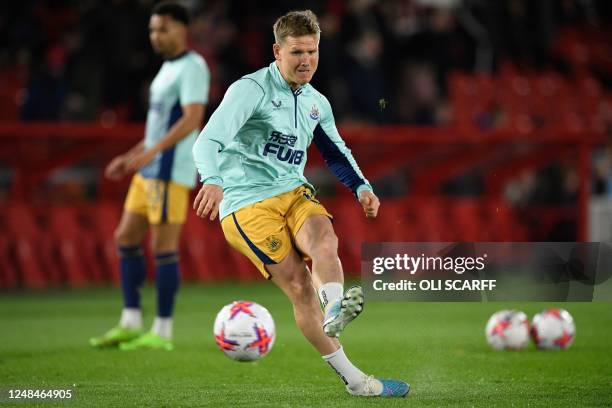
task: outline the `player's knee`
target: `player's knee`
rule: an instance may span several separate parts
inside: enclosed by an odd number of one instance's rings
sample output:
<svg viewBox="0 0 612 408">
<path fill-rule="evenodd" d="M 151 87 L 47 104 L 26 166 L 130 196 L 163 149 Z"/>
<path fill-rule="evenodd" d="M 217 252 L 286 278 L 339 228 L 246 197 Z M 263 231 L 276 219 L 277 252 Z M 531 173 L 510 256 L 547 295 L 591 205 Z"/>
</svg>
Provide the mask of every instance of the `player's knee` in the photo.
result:
<svg viewBox="0 0 612 408">
<path fill-rule="evenodd" d="M 133 242 L 134 240 L 132 238 L 131 234 L 125 229 L 120 226 L 114 230 L 114 241 L 117 246 L 129 246 L 137 244 L 138 243 Z"/>
<path fill-rule="evenodd" d="M 151 239 L 151 248 L 154 254 L 162 254 L 172 252 L 177 252 L 179 247 L 178 241 L 171 240 L 165 239 Z"/>
<path fill-rule="evenodd" d="M 288 287 L 289 294 L 291 299 L 294 304 L 309 303 L 314 293 L 314 291 L 311 280 L 301 276 L 297 276 L 289 282 Z"/>
<path fill-rule="evenodd" d="M 127 227 L 121 224 L 114 230 L 114 241 L 117 246 L 132 246 L 139 245 L 142 243 L 144 232 L 139 231 L 132 228 Z"/>
</svg>

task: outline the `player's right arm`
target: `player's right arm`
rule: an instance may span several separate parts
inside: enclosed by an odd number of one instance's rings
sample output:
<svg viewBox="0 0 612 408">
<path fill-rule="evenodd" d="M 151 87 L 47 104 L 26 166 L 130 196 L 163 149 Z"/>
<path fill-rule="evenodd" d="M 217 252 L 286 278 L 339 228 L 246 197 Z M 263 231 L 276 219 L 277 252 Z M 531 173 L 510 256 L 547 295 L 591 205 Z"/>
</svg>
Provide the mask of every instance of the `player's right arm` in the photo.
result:
<svg viewBox="0 0 612 408">
<path fill-rule="evenodd" d="M 240 129 L 253 114 L 264 96 L 264 92 L 261 86 L 251 79 L 243 78 L 232 84 L 228 89 L 221 103 L 212 115 L 196 141 L 192 151 L 197 169 L 200 175 L 200 179 L 203 184 L 194 201 L 193 207 L 199 216 L 203 218 L 210 214 L 210 220 L 214 220 L 218 214 L 219 206 L 223 197 L 223 177 L 219 170 L 218 161 L 220 155 L 228 144 L 232 141 Z"/>
</svg>

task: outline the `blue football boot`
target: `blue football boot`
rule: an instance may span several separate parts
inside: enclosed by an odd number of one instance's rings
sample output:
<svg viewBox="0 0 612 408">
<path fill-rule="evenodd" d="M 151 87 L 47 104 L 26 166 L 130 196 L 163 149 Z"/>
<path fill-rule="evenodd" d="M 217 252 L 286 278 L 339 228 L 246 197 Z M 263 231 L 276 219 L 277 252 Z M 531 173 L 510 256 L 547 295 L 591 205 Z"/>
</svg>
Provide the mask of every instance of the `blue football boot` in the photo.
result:
<svg viewBox="0 0 612 408">
<path fill-rule="evenodd" d="M 399 380 L 383 379 L 377 379 L 372 376 L 367 376 L 359 386 L 355 388 L 350 388 L 347 384 L 347 390 L 351 395 L 362 396 L 393 397 L 405 397 L 409 392 L 411 386 L 407 383 Z"/>
</svg>

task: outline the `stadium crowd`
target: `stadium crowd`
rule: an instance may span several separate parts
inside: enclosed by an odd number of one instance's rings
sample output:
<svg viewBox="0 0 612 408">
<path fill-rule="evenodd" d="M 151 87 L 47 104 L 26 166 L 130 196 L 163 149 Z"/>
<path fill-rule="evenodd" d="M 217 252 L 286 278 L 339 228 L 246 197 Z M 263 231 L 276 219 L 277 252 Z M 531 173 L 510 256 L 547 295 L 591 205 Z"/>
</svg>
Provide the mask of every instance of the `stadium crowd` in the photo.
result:
<svg viewBox="0 0 612 408">
<path fill-rule="evenodd" d="M 334 101 L 339 122 L 400 123 L 425 125 L 450 123 L 452 119 L 447 87 L 448 72 L 455 71 L 494 73 L 502 63 L 510 61 L 521 69 L 538 70 L 553 69 L 567 75 L 572 74 L 572 65 L 554 47 L 564 27 L 604 29 L 610 21 L 610 2 L 603 0 L 546 0 L 535 2 L 524 0 L 485 1 L 477 0 L 363 0 L 267 1 L 264 8 L 260 3 L 235 0 L 185 1 L 192 11 L 191 46 L 205 57 L 211 67 L 213 82 L 209 114 L 213 111 L 227 87 L 240 76 L 268 63 L 272 59 L 270 23 L 289 7 L 294 9 L 311 8 L 320 16 L 323 38 L 321 42 L 321 64 L 313 84 Z M 2 118 L 29 121 L 96 121 L 143 121 L 146 114 L 148 85 L 161 62 L 150 49 L 146 29 L 151 8 L 155 2 L 150 0 L 29 0 L 16 3 L 4 1 L 0 6 L 0 68 L 4 91 L 16 108 L 6 110 Z M 606 87 L 610 86 L 610 71 L 598 69 L 593 72 Z"/>
</svg>

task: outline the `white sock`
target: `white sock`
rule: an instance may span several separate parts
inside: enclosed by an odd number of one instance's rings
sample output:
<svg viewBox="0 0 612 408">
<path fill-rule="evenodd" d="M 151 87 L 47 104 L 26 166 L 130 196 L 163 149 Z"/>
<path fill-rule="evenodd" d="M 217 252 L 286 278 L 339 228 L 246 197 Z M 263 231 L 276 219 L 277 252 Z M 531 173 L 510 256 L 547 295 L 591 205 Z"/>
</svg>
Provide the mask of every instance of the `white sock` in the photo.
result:
<svg viewBox="0 0 612 408">
<path fill-rule="evenodd" d="M 326 314 L 329 306 L 334 304 L 337 300 L 343 296 L 343 284 L 336 282 L 329 282 L 322 285 L 318 290 L 318 294 L 325 313 Z"/>
<path fill-rule="evenodd" d="M 342 346 L 333 353 L 322 357 L 332 368 L 339 376 L 349 388 L 354 389 L 358 388 L 363 383 L 365 376 L 365 374 L 351 363 L 345 354 Z"/>
<path fill-rule="evenodd" d="M 157 316 L 154 321 L 151 331 L 156 334 L 160 336 L 168 339 L 172 339 L 172 330 L 173 322 L 171 317 L 164 318 Z"/>
<path fill-rule="evenodd" d="M 142 328 L 142 313 L 140 309 L 136 308 L 124 308 L 121 315 L 120 322 L 120 327 L 127 329 L 131 329 L 138 330 Z"/>
</svg>

